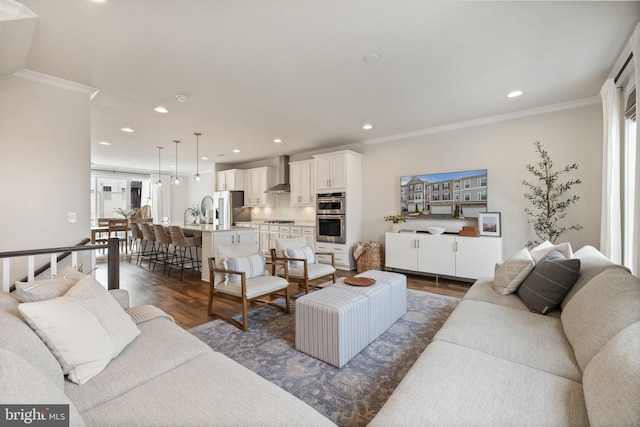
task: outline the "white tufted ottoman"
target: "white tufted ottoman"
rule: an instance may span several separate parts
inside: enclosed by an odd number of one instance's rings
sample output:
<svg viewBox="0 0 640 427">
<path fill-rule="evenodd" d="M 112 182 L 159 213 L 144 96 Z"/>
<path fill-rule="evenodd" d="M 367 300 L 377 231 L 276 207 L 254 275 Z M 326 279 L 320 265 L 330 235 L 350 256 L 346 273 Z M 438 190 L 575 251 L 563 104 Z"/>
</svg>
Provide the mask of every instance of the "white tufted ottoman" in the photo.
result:
<svg viewBox="0 0 640 427">
<path fill-rule="evenodd" d="M 406 313 L 406 276 L 396 273 L 371 270 L 360 274 L 356 277 L 369 277 L 376 280 L 376 284 L 366 287 L 352 286 L 345 284 L 343 279 L 339 279 L 336 284 L 300 297 L 296 302 L 296 349 L 339 368 L 343 366 L 363 349 L 384 332 L 396 321 Z"/>
</svg>

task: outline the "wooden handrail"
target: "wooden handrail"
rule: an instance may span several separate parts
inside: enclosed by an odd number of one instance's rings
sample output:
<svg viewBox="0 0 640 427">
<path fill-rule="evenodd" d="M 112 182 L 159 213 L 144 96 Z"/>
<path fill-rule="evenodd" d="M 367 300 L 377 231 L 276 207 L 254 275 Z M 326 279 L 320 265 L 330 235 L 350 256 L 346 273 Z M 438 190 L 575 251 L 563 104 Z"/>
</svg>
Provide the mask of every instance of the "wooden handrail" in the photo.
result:
<svg viewBox="0 0 640 427">
<path fill-rule="evenodd" d="M 51 266 L 51 262 L 49 261 L 39 268 L 34 271 L 34 276 L 37 276 L 49 269 Z M 61 254 L 56 258 L 56 262 L 59 262 L 71 255 L 70 250 Z M 84 246 L 92 240 L 88 238 L 85 238 L 80 242 L 73 247 Z M 25 282 L 28 281 L 28 276 L 26 276 L 19 281 Z"/>
<path fill-rule="evenodd" d="M 97 245 L 88 245 L 40 249 L 0 252 L 0 259 L 5 258 L 10 258 L 58 253 L 62 252 L 67 257 L 71 252 L 90 251 L 100 249 L 108 249 L 108 253 L 107 257 L 108 263 L 108 289 L 119 289 L 119 238 L 109 238 L 107 244 Z"/>
</svg>

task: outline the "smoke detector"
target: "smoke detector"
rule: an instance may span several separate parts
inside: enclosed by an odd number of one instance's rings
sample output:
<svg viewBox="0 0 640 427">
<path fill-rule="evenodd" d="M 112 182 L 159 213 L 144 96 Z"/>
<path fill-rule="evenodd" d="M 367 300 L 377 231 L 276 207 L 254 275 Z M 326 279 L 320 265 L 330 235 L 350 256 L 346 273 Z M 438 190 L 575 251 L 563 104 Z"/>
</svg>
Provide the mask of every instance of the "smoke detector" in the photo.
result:
<svg viewBox="0 0 640 427">
<path fill-rule="evenodd" d="M 188 101 L 188 96 L 185 94 L 180 94 L 176 95 L 176 98 L 179 102 L 184 103 Z"/>
</svg>

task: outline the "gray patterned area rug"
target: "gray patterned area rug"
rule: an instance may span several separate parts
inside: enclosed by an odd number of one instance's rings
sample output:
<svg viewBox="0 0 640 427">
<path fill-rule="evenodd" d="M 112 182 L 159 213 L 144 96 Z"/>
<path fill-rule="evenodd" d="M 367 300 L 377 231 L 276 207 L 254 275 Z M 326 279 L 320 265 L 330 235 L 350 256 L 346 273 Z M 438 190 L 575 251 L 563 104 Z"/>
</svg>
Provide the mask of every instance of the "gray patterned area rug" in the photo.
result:
<svg viewBox="0 0 640 427">
<path fill-rule="evenodd" d="M 295 313 L 286 314 L 267 306 L 259 308 L 249 314 L 249 331 L 245 333 L 226 322 L 218 319 L 191 329 L 189 331 L 216 351 L 222 353 L 304 401 L 340 426 L 364 426 L 374 417 L 459 302 L 457 298 L 438 295 L 421 291 L 407 290 L 408 312 L 371 344 L 340 369 L 295 350 Z"/>
</svg>

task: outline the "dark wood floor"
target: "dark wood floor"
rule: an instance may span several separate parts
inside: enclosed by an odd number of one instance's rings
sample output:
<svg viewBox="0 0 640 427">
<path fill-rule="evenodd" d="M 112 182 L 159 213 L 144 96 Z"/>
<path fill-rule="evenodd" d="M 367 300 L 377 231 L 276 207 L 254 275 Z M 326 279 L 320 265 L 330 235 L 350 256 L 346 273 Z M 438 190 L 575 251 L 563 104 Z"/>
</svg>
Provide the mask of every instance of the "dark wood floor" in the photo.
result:
<svg viewBox="0 0 640 427">
<path fill-rule="evenodd" d="M 207 315 L 207 309 L 209 290 L 209 283 L 200 280 L 199 273 L 184 271 L 183 281 L 179 281 L 179 272 L 174 270 L 169 277 L 162 272 L 162 266 L 158 265 L 155 271 L 149 269 L 147 264 L 140 266 L 135 264 L 135 259 L 129 263 L 126 257 L 122 257 L 120 267 L 120 287 L 129 291 L 130 295 L 131 305 L 138 305 L 149 304 L 157 306 L 174 317 L 176 323 L 186 329 L 205 323 L 213 319 Z M 462 298 L 470 286 L 470 283 L 454 281 L 440 278 L 437 284 L 435 278 L 415 275 L 408 275 L 407 288 Z M 216 300 L 216 309 L 230 315 L 234 315 L 240 313 L 240 306 L 234 303 Z M 106 272 L 106 263 L 98 262 L 97 279 L 102 283 L 107 283 Z M 338 277 L 348 277 L 356 274 L 355 270 L 350 272 L 338 270 Z M 297 285 L 291 285 L 292 294 L 300 292 Z M 252 308 L 260 307 L 260 303 L 255 303 Z M 321 279 L 318 283 L 326 282 Z"/>
</svg>

